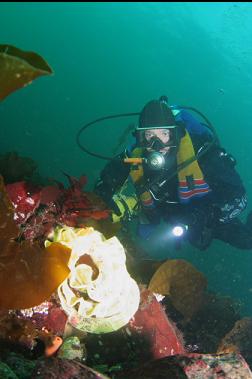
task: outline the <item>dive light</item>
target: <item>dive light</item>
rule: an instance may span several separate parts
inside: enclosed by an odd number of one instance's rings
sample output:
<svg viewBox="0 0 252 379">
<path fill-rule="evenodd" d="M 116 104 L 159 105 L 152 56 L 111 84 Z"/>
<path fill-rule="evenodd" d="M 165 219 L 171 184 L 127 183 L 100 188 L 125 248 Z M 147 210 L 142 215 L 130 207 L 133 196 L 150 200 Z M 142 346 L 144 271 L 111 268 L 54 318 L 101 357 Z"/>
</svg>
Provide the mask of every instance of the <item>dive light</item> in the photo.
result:
<svg viewBox="0 0 252 379">
<path fill-rule="evenodd" d="M 178 238 L 182 237 L 186 233 L 188 229 L 188 225 L 183 224 L 179 224 L 175 226 L 174 226 L 171 231 L 173 236 Z"/>
<path fill-rule="evenodd" d="M 149 153 L 147 157 L 137 158 L 125 158 L 124 161 L 126 163 L 136 164 L 140 164 L 144 163 L 150 168 L 154 170 L 159 170 L 165 167 L 165 158 L 163 154 L 155 151 L 156 152 L 153 152 Z"/>
</svg>

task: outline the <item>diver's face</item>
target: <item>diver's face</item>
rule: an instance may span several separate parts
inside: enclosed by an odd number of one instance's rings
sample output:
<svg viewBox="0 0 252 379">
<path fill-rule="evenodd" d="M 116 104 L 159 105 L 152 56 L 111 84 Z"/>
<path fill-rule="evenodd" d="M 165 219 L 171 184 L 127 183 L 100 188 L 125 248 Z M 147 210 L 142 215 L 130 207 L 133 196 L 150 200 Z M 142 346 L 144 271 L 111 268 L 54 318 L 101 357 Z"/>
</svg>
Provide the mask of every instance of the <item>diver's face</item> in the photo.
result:
<svg viewBox="0 0 252 379">
<path fill-rule="evenodd" d="M 149 151 L 153 151 L 153 149 L 151 145 L 151 141 L 156 141 L 154 140 L 159 139 L 163 144 L 167 144 L 170 140 L 170 130 L 168 129 L 151 129 L 145 131 L 145 137 L 146 141 L 150 143 L 150 147 L 147 147 L 148 152 Z M 170 147 L 168 146 L 162 146 L 158 151 L 164 154 L 165 154 L 169 151 Z"/>
</svg>

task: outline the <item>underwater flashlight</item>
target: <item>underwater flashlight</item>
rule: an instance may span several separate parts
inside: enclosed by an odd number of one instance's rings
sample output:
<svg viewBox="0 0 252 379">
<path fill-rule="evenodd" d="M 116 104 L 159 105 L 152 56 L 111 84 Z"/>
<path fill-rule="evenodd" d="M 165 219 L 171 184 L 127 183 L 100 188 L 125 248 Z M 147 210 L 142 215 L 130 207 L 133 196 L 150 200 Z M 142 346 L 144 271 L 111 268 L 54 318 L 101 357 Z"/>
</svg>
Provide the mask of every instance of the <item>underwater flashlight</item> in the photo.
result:
<svg viewBox="0 0 252 379">
<path fill-rule="evenodd" d="M 188 226 L 186 225 L 175 225 L 177 226 L 173 227 L 172 232 L 173 236 L 178 237 L 182 237 L 187 230 L 188 230 Z"/>
<path fill-rule="evenodd" d="M 166 163 L 164 155 L 158 152 L 150 152 L 147 157 L 141 158 L 142 157 L 136 158 L 126 158 L 124 159 L 124 163 L 136 164 L 140 164 L 145 163 L 150 168 L 154 170 L 159 170 L 165 167 L 165 163 Z"/>
</svg>

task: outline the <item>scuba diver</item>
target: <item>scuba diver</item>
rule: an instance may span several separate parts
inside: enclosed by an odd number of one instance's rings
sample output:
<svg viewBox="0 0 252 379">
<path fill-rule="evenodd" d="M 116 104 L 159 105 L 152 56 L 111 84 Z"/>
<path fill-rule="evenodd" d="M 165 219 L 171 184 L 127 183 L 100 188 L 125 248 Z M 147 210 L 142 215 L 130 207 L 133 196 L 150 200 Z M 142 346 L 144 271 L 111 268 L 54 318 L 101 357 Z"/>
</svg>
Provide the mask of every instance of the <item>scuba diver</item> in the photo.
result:
<svg viewBox="0 0 252 379">
<path fill-rule="evenodd" d="M 252 213 L 248 215 L 247 222 L 243 224 L 238 217 L 247 206 L 246 192 L 239 175 L 235 169 L 236 160 L 221 147 L 215 132 L 210 123 L 202 123 L 188 111 L 189 107 L 169 106 L 167 97 L 163 96 L 158 100 L 153 100 L 147 103 L 139 114 L 139 121 L 134 133 L 135 143 L 131 147 L 111 160 L 103 169 L 95 186 L 95 191 L 107 204 L 113 212 L 114 221 L 121 220 L 132 214 L 132 203 L 138 219 L 137 235 L 147 241 L 150 236 L 158 225 L 163 222 L 173 226 L 172 231 L 175 237 L 183 236 L 191 244 L 201 250 L 208 249 L 213 239 L 219 239 L 241 249 L 252 249 Z M 129 178 L 135 190 L 135 197 L 121 195 L 121 189 Z"/>
</svg>

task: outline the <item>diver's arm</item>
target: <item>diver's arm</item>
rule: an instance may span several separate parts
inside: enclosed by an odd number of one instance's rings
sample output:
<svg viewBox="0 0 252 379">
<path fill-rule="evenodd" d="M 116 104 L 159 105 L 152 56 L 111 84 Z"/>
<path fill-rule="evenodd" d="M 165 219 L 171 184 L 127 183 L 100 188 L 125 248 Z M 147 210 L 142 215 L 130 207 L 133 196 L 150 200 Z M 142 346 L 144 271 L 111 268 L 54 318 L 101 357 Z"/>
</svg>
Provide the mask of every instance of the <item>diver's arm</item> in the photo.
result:
<svg viewBox="0 0 252 379">
<path fill-rule="evenodd" d="M 123 185 L 129 174 L 130 169 L 130 165 L 125 164 L 123 160 L 127 157 L 127 153 L 124 152 L 112 159 L 104 168 L 101 172 L 100 177 L 95 186 L 94 192 L 102 198 L 105 202 L 109 204 L 113 196 L 120 188 Z"/>
<path fill-rule="evenodd" d="M 222 148 L 215 148 L 206 158 L 205 166 L 207 174 L 206 180 L 212 189 L 213 191 L 213 204 L 219 211 L 219 222 L 228 222 L 239 215 L 246 207 L 247 204 L 246 191 L 239 175 L 235 168 L 236 163 L 235 159 Z"/>
<path fill-rule="evenodd" d="M 237 217 L 243 212 L 247 205 L 246 192 L 240 177 L 235 168 L 235 161 L 233 157 L 225 152 L 222 148 L 217 147 L 204 157 L 204 162 L 200 162 L 200 165 L 203 170 L 205 181 L 209 184 L 211 191 L 208 195 L 198 199 L 195 199 L 183 206 L 184 210 L 182 220 L 188 227 L 188 240 L 194 245 L 203 250 L 209 246 L 213 237 L 213 230 L 221 224 L 232 222 L 233 219 Z"/>
</svg>

